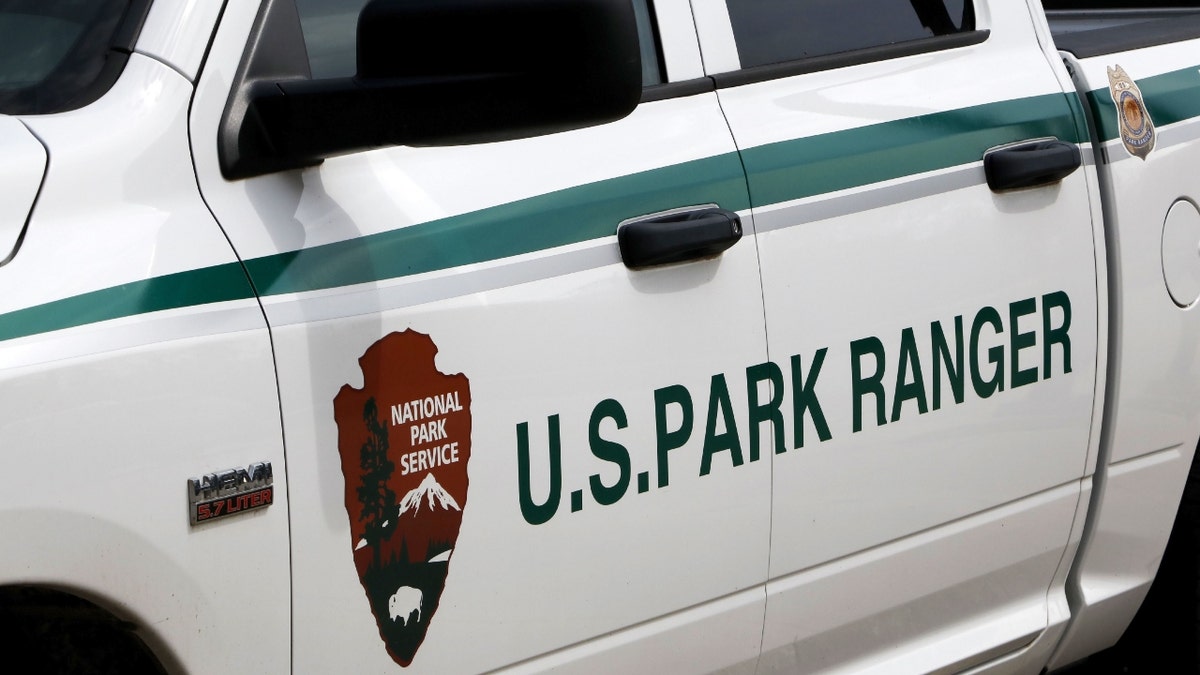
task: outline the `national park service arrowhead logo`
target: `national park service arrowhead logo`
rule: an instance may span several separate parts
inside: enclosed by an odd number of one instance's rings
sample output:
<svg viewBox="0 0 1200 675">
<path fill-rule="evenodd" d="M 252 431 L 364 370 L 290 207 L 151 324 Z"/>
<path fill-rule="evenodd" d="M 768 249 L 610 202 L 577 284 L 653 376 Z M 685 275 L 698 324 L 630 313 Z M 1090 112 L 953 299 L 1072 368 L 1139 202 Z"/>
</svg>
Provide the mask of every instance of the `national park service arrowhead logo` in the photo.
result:
<svg viewBox="0 0 1200 675">
<path fill-rule="evenodd" d="M 401 667 L 411 664 L 438 607 L 466 506 L 471 438 L 470 387 L 466 375 L 439 373 L 434 360 L 438 350 L 429 336 L 409 330 L 388 335 L 369 347 L 359 360 L 364 384 L 361 390 L 345 384 L 334 400 L 334 407 L 354 563 L 388 653 Z"/>
<path fill-rule="evenodd" d="M 1145 160 L 1155 147 L 1155 128 L 1144 102 L 1142 94 L 1138 86 L 1127 74 L 1120 65 L 1107 69 L 1110 86 L 1110 93 L 1116 107 L 1121 138 L 1126 149 L 1130 154 Z"/>
</svg>

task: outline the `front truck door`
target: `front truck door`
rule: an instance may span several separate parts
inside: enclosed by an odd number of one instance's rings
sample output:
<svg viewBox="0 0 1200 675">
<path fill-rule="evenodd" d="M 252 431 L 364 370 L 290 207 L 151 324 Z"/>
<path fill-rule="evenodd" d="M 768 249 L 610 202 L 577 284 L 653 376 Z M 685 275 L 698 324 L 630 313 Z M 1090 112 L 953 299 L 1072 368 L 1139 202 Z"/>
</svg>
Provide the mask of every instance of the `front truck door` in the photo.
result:
<svg viewBox="0 0 1200 675">
<path fill-rule="evenodd" d="M 1097 428 L 1097 255 L 1084 170 L 1056 183 L 1056 175 L 1071 169 L 1082 134 L 1068 97 L 1036 36 L 1026 4 L 890 0 L 776 3 L 704 0 L 695 5 L 704 54 L 747 170 L 761 259 L 771 362 L 786 365 L 792 379 L 775 416 L 761 416 L 774 431 L 773 520 L 763 664 L 790 673 L 836 668 L 888 672 L 958 671 L 1024 650 L 1012 667 L 1044 660 L 1067 613 L 1060 564 L 1073 536 L 1085 467 Z M 1015 143 L 997 156 L 1002 168 L 984 170 L 985 152 Z"/>
<path fill-rule="evenodd" d="M 761 292 L 744 173 L 715 94 L 694 83 L 661 86 L 660 48 L 669 81 L 701 77 L 699 49 L 687 1 L 660 0 L 644 24 L 647 98 L 630 117 L 616 123 L 522 141 L 444 148 L 394 148 L 334 158 L 317 167 L 234 181 L 222 179 L 217 156 L 218 124 L 260 4 L 230 1 L 198 87 L 192 115 L 192 138 L 202 191 L 250 272 L 272 327 L 291 484 L 294 660 L 296 672 L 476 672 L 504 666 L 621 672 L 634 668 L 676 673 L 752 663 L 760 651 L 769 530 L 770 456 L 750 447 L 748 371 L 767 362 Z M 623 264 L 615 234 L 621 222 L 673 210 L 714 207 L 742 212 L 747 235 L 720 256 L 632 272 Z M 313 74 L 317 78 L 353 72 L 355 8 L 300 1 L 299 8 Z"/>
</svg>

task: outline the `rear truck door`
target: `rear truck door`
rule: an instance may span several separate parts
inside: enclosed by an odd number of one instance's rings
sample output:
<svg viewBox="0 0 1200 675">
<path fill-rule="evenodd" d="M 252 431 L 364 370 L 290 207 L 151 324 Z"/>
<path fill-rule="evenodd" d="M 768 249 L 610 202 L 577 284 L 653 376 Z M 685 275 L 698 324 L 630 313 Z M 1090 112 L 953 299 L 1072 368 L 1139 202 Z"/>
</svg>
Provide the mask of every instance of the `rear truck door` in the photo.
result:
<svg viewBox="0 0 1200 675">
<path fill-rule="evenodd" d="M 1065 665 L 1115 643 L 1134 616 L 1159 568 L 1200 434 L 1200 319 L 1195 307 L 1200 296 L 1200 188 L 1195 177 L 1200 155 L 1200 20 L 1196 9 L 1155 10 L 1140 3 L 1135 7 L 1145 12 L 1049 14 L 1049 24 L 1093 124 L 1096 163 L 1105 193 L 1105 220 L 1112 279 L 1112 355 L 1109 366 L 1110 413 L 1097 470 L 1099 488 L 1089 513 L 1089 526 L 1070 578 L 1073 624 L 1051 666 Z M 1091 18 L 1090 31 L 1077 29 L 1082 20 Z"/>
<path fill-rule="evenodd" d="M 445 147 L 396 147 L 335 157 L 318 166 L 232 180 L 223 177 L 218 150 L 219 126 L 248 43 L 283 47 L 279 26 L 303 33 L 314 80 L 354 73 L 355 3 L 299 2 L 299 26 L 281 0 L 270 4 L 269 40 L 256 41 L 259 2 L 229 1 L 194 101 L 191 129 L 201 190 L 244 261 L 263 302 L 275 347 L 291 485 L 294 661 L 297 672 L 477 672 L 519 663 L 522 669 L 697 671 L 755 661 L 761 640 L 770 510 L 770 456 L 749 446 L 747 371 L 767 361 L 757 258 L 741 161 L 712 89 L 686 82 L 703 74 L 688 2 L 660 0 L 641 22 L 646 100 L 618 122 L 524 140 Z M 652 219 L 688 228 L 722 222 L 729 235 L 737 213 L 746 235 L 728 249 L 674 264 L 658 264 L 642 230 L 637 271 L 626 266 L 616 234 L 620 223 Z"/>
<path fill-rule="evenodd" d="M 762 666 L 802 672 L 836 668 L 888 672 L 959 671 L 1025 649 L 1017 666 L 1038 670 L 1066 618 L 1062 563 L 1076 523 L 1084 468 L 1097 431 L 1097 255 L 1086 174 L 1076 169 L 1084 129 L 1066 85 L 1056 76 L 1023 3 L 887 1 L 754 3 L 738 0 L 701 0 L 695 4 L 704 60 L 746 166 L 761 259 L 770 358 L 790 379 L 777 405 L 750 420 L 773 430 L 773 526 Z"/>
</svg>

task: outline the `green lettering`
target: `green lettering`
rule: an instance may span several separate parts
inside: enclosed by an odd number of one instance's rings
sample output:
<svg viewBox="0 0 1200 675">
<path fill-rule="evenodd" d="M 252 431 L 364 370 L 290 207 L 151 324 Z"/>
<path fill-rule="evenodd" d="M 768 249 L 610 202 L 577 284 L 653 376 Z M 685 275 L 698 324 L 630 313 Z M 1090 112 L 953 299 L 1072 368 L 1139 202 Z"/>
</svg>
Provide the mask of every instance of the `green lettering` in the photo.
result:
<svg viewBox="0 0 1200 675">
<path fill-rule="evenodd" d="M 540 504 L 535 503 L 531 494 L 529 432 L 527 423 L 517 424 L 517 441 L 519 496 L 521 512 L 526 521 L 532 525 L 540 525 L 550 520 L 555 514 L 561 498 L 562 486 L 561 455 L 561 440 L 558 414 L 548 417 L 549 445 L 549 473 L 550 485 L 546 500 Z"/>
<path fill-rule="evenodd" d="M 657 447 L 658 479 L 658 488 L 668 487 L 669 481 L 668 452 L 683 446 L 689 440 L 693 427 L 693 403 L 689 392 L 683 385 L 672 385 L 654 391 Z M 679 428 L 673 431 L 667 430 L 667 407 L 673 404 L 678 405 L 682 413 L 682 419 Z"/>
<path fill-rule="evenodd" d="M 709 403 L 700 474 L 704 476 L 710 474 L 712 457 L 717 452 L 730 451 L 733 466 L 741 466 L 744 462 L 736 425 L 736 420 L 733 414 L 728 388 L 724 375 L 719 374 L 712 377 Z M 718 412 L 723 419 L 724 432 L 716 434 Z"/>
<path fill-rule="evenodd" d="M 868 337 L 851 342 L 852 391 L 853 405 L 853 433 L 862 431 L 862 398 L 870 394 L 875 395 L 876 419 L 877 427 L 886 424 L 885 409 L 885 392 L 882 382 L 885 371 L 885 351 L 882 342 L 876 337 Z M 862 357 L 869 354 L 875 356 L 875 367 L 874 374 L 867 378 L 862 377 Z"/>
<path fill-rule="evenodd" d="M 940 322 L 935 321 L 931 325 L 932 341 L 934 353 L 933 358 L 933 370 L 932 409 L 936 411 L 941 408 L 942 367 L 945 366 L 955 404 L 963 404 L 965 392 L 963 317 L 960 315 L 955 317 L 955 353 L 952 357 L 947 339 Z"/>
<path fill-rule="evenodd" d="M 1021 349 L 1032 347 L 1036 345 L 1036 331 L 1022 333 L 1019 329 L 1019 319 L 1024 316 L 1032 315 L 1036 312 L 1037 306 L 1034 297 L 1011 303 L 1009 316 L 1011 336 L 1010 343 L 1010 351 L 1011 367 L 1010 382 L 1013 389 L 1038 382 L 1038 370 L 1036 366 L 1022 370 L 1019 365 L 1019 358 Z"/>
<path fill-rule="evenodd" d="M 900 419 L 903 403 L 907 400 L 916 400 L 919 414 L 924 414 L 928 412 L 928 406 L 923 375 L 921 368 L 913 328 L 904 328 L 902 333 L 899 364 L 892 410 L 891 422 L 896 422 Z M 913 382 L 908 382 L 908 375 L 911 370 Z"/>
<path fill-rule="evenodd" d="M 616 464 L 619 468 L 620 474 L 614 486 L 605 486 L 599 474 L 590 475 L 589 482 L 593 497 L 598 504 L 605 505 L 614 504 L 622 498 L 629 487 L 631 475 L 631 465 L 629 453 L 626 447 L 618 443 L 600 437 L 600 424 L 607 419 L 612 419 L 616 424 L 617 429 L 625 429 L 628 425 L 626 413 L 618 400 L 607 399 L 596 405 L 592 413 L 589 424 L 589 443 L 592 454 L 599 459 Z"/>
<path fill-rule="evenodd" d="M 1069 334 L 1072 318 L 1072 311 L 1069 297 L 1063 290 L 1042 296 L 1043 305 L 1042 312 L 1044 340 L 1043 353 L 1043 379 L 1048 379 L 1052 376 L 1051 368 L 1052 360 L 1051 347 L 1055 344 L 1062 346 L 1063 358 L 1063 374 L 1072 373 L 1071 360 L 1071 344 Z M 1062 311 L 1063 319 L 1061 325 L 1051 328 L 1051 308 L 1057 308 Z"/>
<path fill-rule="evenodd" d="M 988 349 L 988 361 L 995 366 L 993 377 L 989 380 L 984 380 L 980 372 L 980 363 L 979 340 L 981 331 L 984 325 L 991 325 L 997 334 L 1003 333 L 1003 327 L 1000 315 L 997 310 L 989 306 L 980 310 L 973 321 L 970 338 L 970 347 L 971 355 L 970 364 L 972 384 L 978 396 L 984 399 L 988 398 L 998 391 L 1004 391 L 1004 351 L 1002 346 L 996 346 Z"/>
<path fill-rule="evenodd" d="M 815 391 L 815 384 L 820 372 L 828 348 L 822 348 L 814 354 L 807 378 L 803 376 L 801 358 L 798 354 L 791 357 L 794 449 L 804 448 L 804 416 L 810 414 L 820 442 L 829 441 L 831 437 L 830 431 Z M 777 444 L 777 453 L 782 451 Z"/>
<path fill-rule="evenodd" d="M 746 369 L 749 418 L 749 458 L 752 463 L 760 458 L 761 425 L 769 422 L 774 444 L 774 450 L 777 455 L 785 452 L 783 433 L 783 416 L 780 409 L 783 399 L 783 374 L 778 365 L 772 362 L 766 362 Z M 759 384 L 765 381 L 770 383 L 770 399 L 763 404 L 759 399 Z"/>
</svg>

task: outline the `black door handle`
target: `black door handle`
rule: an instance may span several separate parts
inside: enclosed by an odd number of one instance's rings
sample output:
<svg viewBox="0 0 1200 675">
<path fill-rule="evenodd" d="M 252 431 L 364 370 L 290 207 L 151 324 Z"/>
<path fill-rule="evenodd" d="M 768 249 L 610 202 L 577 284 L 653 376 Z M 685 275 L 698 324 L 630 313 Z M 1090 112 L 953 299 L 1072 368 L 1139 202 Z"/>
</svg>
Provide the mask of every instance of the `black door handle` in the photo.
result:
<svg viewBox="0 0 1200 675">
<path fill-rule="evenodd" d="M 734 245 L 742 237 L 742 226 L 737 213 L 720 208 L 712 207 L 691 211 L 687 211 L 626 223 L 619 227 L 617 235 L 623 261 L 628 268 L 639 268 L 680 262 L 715 256 Z"/>
<path fill-rule="evenodd" d="M 1080 151 L 1076 145 L 1056 140 L 1043 140 L 1004 148 L 987 153 L 984 158 L 984 166 L 988 184 L 992 191 L 997 192 L 1048 185 L 1059 182 L 1080 167 L 1082 163 Z"/>
</svg>

